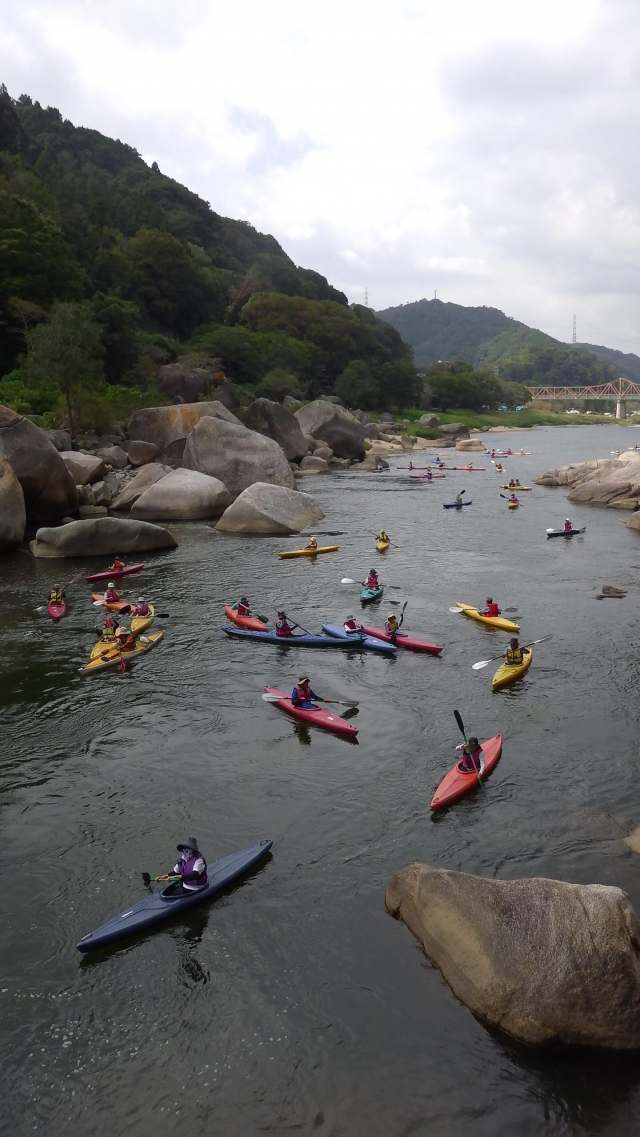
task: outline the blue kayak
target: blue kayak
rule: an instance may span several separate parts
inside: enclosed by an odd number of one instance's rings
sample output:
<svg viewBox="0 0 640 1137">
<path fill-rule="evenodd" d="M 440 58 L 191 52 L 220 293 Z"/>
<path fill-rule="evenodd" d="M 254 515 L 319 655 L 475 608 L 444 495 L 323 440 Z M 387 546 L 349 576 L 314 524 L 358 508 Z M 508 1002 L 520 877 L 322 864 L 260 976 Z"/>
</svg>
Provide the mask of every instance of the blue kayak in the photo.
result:
<svg viewBox="0 0 640 1137">
<path fill-rule="evenodd" d="M 472 500 L 467 500 L 460 503 L 455 502 L 453 503 L 443 503 L 443 508 L 448 509 L 459 509 L 464 506 L 468 506 L 472 504 Z"/>
<path fill-rule="evenodd" d="M 337 639 L 347 641 L 349 645 L 356 649 L 363 649 L 375 651 L 387 655 L 395 655 L 396 649 L 395 645 L 384 642 L 362 633 L 350 633 L 345 631 L 343 625 L 323 624 L 322 629 L 327 635 Z"/>
<path fill-rule="evenodd" d="M 285 647 L 296 646 L 326 648 L 343 648 L 350 645 L 336 639 L 332 639 L 326 636 L 303 633 L 290 636 L 278 636 L 274 631 L 259 631 L 225 626 L 222 630 L 229 636 L 241 639 L 254 640 Z"/>
<path fill-rule="evenodd" d="M 84 953 L 136 934 L 154 925 L 165 921 L 186 909 L 193 907 L 213 898 L 265 859 L 273 844 L 272 840 L 262 840 L 257 845 L 222 857 L 208 866 L 208 887 L 186 895 L 180 893 L 172 895 L 173 885 L 144 897 L 129 908 L 106 921 L 95 930 L 84 936 L 77 945 L 78 950 Z"/>
<path fill-rule="evenodd" d="M 360 594 L 360 600 L 363 605 L 371 603 L 381 598 L 383 594 L 383 587 L 381 584 L 377 589 L 365 587 L 362 588 Z"/>
</svg>

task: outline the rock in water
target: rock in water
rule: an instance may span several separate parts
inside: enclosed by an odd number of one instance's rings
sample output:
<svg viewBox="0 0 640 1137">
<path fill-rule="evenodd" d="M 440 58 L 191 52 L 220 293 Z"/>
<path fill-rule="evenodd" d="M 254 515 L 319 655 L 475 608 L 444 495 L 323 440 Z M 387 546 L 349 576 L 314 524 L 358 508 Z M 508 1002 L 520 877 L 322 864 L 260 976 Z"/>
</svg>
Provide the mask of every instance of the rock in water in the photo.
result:
<svg viewBox="0 0 640 1137">
<path fill-rule="evenodd" d="M 524 880 L 496 881 L 415 863 L 403 868 L 388 884 L 385 896 L 386 911 L 405 922 L 459 999 L 482 1021 L 525 1043 L 537 1045 L 559 1043 L 618 1049 L 640 1049 L 640 927 L 628 897 L 620 888 L 601 885 L 580 885 L 540 878 Z"/>
<path fill-rule="evenodd" d="M 245 489 L 226 510 L 216 528 L 224 532 L 266 534 L 289 534 L 299 532 L 306 527 L 314 525 L 324 517 L 324 513 L 311 496 L 284 487 L 258 482 Z"/>
<path fill-rule="evenodd" d="M 231 499 L 226 486 L 218 479 L 189 469 L 178 469 L 172 471 L 145 490 L 131 507 L 130 516 L 146 520 L 194 520 L 219 517 L 230 503 Z"/>
<path fill-rule="evenodd" d="M 219 401 L 206 402 L 145 408 L 134 413 L 129 419 L 127 433 L 130 438 L 155 444 L 163 452 L 170 444 L 187 437 L 202 417 L 218 417 L 230 422 L 240 424 L 239 420 Z"/>
<path fill-rule="evenodd" d="M 75 514 L 78 504 L 74 480 L 56 449 L 45 433 L 33 423 L 6 407 L 0 405 L 0 457 L 9 461 L 22 488 L 27 516 L 30 521 L 51 521 L 68 514 Z"/>
<path fill-rule="evenodd" d="M 161 549 L 178 547 L 175 538 L 163 527 L 143 521 L 105 517 L 73 521 L 55 528 L 42 528 L 37 531 L 35 540 L 30 542 L 30 550 L 35 557 L 50 558 L 79 557 L 121 553 L 139 553 Z"/>
<path fill-rule="evenodd" d="M 26 519 L 25 503 L 22 488 L 9 462 L 0 458 L 0 553 L 21 544 L 24 538 Z"/>
<path fill-rule="evenodd" d="M 483 443 L 478 439 L 467 438 L 458 440 L 455 445 L 456 450 L 460 452 L 484 453 L 485 447 Z"/>
<path fill-rule="evenodd" d="M 151 486 L 163 478 L 170 472 L 170 468 L 160 463 L 153 462 L 143 466 L 111 502 L 111 510 L 116 511 L 129 510 L 135 501 Z"/>
<path fill-rule="evenodd" d="M 282 448 L 288 460 L 297 462 L 307 454 L 308 446 L 296 416 L 275 401 L 260 397 L 250 404 L 244 415 L 244 422 L 247 427 L 276 441 Z"/>
<path fill-rule="evenodd" d="M 363 426 L 352 414 L 336 404 L 323 400 L 316 400 L 299 409 L 295 415 L 304 434 L 326 443 L 337 457 L 364 460 L 366 431 Z"/>
<path fill-rule="evenodd" d="M 188 438 L 183 457 L 182 467 L 205 473 L 222 481 L 233 499 L 250 485 L 258 481 L 293 488 L 294 478 L 282 448 L 274 441 L 243 426 L 217 418 L 205 417 L 198 422 Z"/>
</svg>

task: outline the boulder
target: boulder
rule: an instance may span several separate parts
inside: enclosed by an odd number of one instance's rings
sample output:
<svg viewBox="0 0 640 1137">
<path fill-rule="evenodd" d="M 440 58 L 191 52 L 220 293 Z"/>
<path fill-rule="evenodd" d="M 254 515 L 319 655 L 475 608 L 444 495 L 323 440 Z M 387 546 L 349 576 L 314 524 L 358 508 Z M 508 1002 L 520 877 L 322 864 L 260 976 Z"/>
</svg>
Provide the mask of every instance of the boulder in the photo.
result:
<svg viewBox="0 0 640 1137">
<path fill-rule="evenodd" d="M 416 424 L 421 427 L 434 428 L 440 426 L 440 419 L 436 414 L 430 413 L 425 413 L 420 416 Z"/>
<path fill-rule="evenodd" d="M 332 449 L 324 444 L 320 444 L 313 450 L 313 456 L 324 459 L 328 464 L 334 456 Z"/>
<path fill-rule="evenodd" d="M 139 467 L 154 461 L 160 452 L 158 446 L 153 443 L 145 442 L 137 439 L 130 441 L 127 445 L 127 452 L 128 462 L 135 467 Z"/>
<path fill-rule="evenodd" d="M 470 438 L 469 432 L 465 424 L 457 422 L 453 423 L 441 424 L 438 427 L 438 431 L 440 435 L 446 438 Z"/>
<path fill-rule="evenodd" d="M 179 468 L 183 465 L 183 460 L 187 439 L 185 438 L 176 439 L 167 446 L 163 452 L 162 457 L 163 462 L 168 466 L 172 468 Z"/>
<path fill-rule="evenodd" d="M 241 391 L 229 378 L 225 377 L 221 382 L 216 382 L 214 389 L 216 400 L 221 403 L 230 410 L 233 410 L 240 406 L 242 399 L 242 395 Z"/>
<path fill-rule="evenodd" d="M 99 457 L 109 466 L 116 469 L 122 469 L 128 465 L 128 455 L 122 447 L 117 444 L 97 449 L 94 453 Z"/>
<path fill-rule="evenodd" d="M 55 528 L 42 528 L 37 531 L 35 540 L 30 542 L 30 549 L 35 557 L 50 558 L 79 557 L 121 553 L 126 554 L 147 552 L 159 549 L 177 547 L 177 542 L 168 529 L 143 521 L 109 517 L 100 517 L 95 519 L 73 521 Z"/>
<path fill-rule="evenodd" d="M 107 508 L 103 506 L 92 504 L 84 504 L 79 506 L 78 511 L 78 517 L 81 519 L 85 519 L 106 516 L 108 512 Z"/>
<path fill-rule="evenodd" d="M 99 480 L 106 474 L 106 466 L 103 459 L 94 455 L 76 451 L 64 451 L 59 453 L 64 462 L 76 485 L 86 485 Z"/>
<path fill-rule="evenodd" d="M 625 521 L 625 526 L 631 529 L 638 530 L 640 531 L 640 512 L 636 512 L 630 517 Z"/>
<path fill-rule="evenodd" d="M 314 439 L 327 443 L 337 457 L 362 460 L 365 452 L 364 442 L 366 435 L 363 425 L 352 415 L 342 407 L 326 400 L 314 400 L 295 413 L 304 434 L 312 435 Z"/>
<path fill-rule="evenodd" d="M 162 453 L 174 440 L 186 438 L 200 419 L 204 417 L 218 417 L 230 422 L 239 423 L 238 419 L 219 400 L 210 402 L 192 403 L 175 406 L 165 406 L 145 408 L 134 413 L 130 418 L 128 424 L 128 436 L 137 440 L 154 443 Z"/>
<path fill-rule="evenodd" d="M 26 514 L 24 496 L 21 485 L 10 463 L 4 459 L 0 459 L 0 553 L 21 544 L 24 538 L 26 522 Z"/>
<path fill-rule="evenodd" d="M 293 414 L 304 406 L 304 403 L 300 400 L 290 395 L 285 395 L 282 401 L 283 408 Z"/>
<path fill-rule="evenodd" d="M 188 438 L 183 457 L 183 467 L 208 474 L 222 481 L 233 499 L 254 482 L 260 481 L 292 488 L 294 480 L 283 450 L 275 441 L 249 429 L 241 424 L 227 421 L 220 418 L 205 417 L 200 419 Z"/>
<path fill-rule="evenodd" d="M 169 473 L 169 467 L 158 463 L 153 463 L 143 466 L 134 477 L 128 482 L 117 496 L 111 501 L 111 511 L 117 511 L 128 510 L 147 489 Z"/>
<path fill-rule="evenodd" d="M 226 510 L 216 527 L 219 531 L 235 533 L 278 534 L 293 534 L 318 523 L 325 515 L 311 496 L 291 489 L 260 482 L 256 482 L 242 492 Z"/>
<path fill-rule="evenodd" d="M 586 503 L 600 505 L 605 505 L 617 497 L 632 497 L 632 484 L 624 474 L 617 473 L 609 476 L 601 476 L 595 474 L 574 487 L 568 495 L 568 500 L 575 504 L 582 504 Z"/>
<path fill-rule="evenodd" d="M 388 912 L 404 921 L 458 998 L 484 1023 L 530 1045 L 569 1044 L 625 1050 L 640 1048 L 640 926 L 626 893 L 616 887 L 567 883 L 543 878 L 497 881 L 416 863 L 403 868 L 388 884 L 384 900 Z"/>
<path fill-rule="evenodd" d="M 157 379 L 157 386 L 163 396 L 182 404 L 191 404 L 200 398 L 210 387 L 213 381 L 213 376 L 211 370 L 203 367 L 183 365 L 178 362 L 161 366 L 158 370 Z"/>
<path fill-rule="evenodd" d="M 460 439 L 456 441 L 455 446 L 456 450 L 462 452 L 468 452 L 485 453 L 485 445 L 478 439 L 470 439 Z"/>
<path fill-rule="evenodd" d="M 77 507 L 77 497 L 74 480 L 57 450 L 44 431 L 32 423 L 25 417 L 4 406 L 0 406 L 0 457 L 9 461 L 22 488 L 28 520 L 37 522 L 55 520 L 66 514 L 75 514 Z"/>
<path fill-rule="evenodd" d="M 53 429 L 51 430 L 45 430 L 44 432 L 54 446 L 56 450 L 60 451 L 65 450 L 71 450 L 72 446 L 72 441 L 70 433 L 67 431 L 59 429 Z"/>
<path fill-rule="evenodd" d="M 265 398 L 259 398 L 251 403 L 244 414 L 244 422 L 247 427 L 276 441 L 282 448 L 288 460 L 297 462 L 307 454 L 308 447 L 297 418 L 280 404 Z"/>
<path fill-rule="evenodd" d="M 302 472 L 309 473 L 323 473 L 328 471 L 329 466 L 326 460 L 314 454 L 305 456 L 300 463 L 300 468 Z"/>
<path fill-rule="evenodd" d="M 125 471 L 113 470 L 108 472 L 103 481 L 95 483 L 91 486 L 94 504 L 103 505 L 110 507 L 112 503 L 124 489 L 128 483 L 129 479 Z"/>
<path fill-rule="evenodd" d="M 220 516 L 230 503 L 231 499 L 226 486 L 216 478 L 190 469 L 175 469 L 157 481 L 142 493 L 131 507 L 130 516 L 147 520 L 196 520 Z"/>
<path fill-rule="evenodd" d="M 544 473 L 534 479 L 536 484 L 550 487 L 567 486 L 573 486 L 595 475 L 602 477 L 623 470 L 623 463 L 618 459 L 607 459 L 603 460 L 591 459 L 578 463 L 572 463 Z"/>
</svg>

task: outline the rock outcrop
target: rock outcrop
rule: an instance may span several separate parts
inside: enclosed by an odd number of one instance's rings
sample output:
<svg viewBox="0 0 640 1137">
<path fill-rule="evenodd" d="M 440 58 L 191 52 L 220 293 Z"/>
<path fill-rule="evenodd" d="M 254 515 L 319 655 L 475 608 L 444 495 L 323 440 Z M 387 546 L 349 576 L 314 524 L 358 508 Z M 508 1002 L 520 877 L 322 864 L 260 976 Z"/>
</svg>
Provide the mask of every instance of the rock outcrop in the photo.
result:
<svg viewBox="0 0 640 1137">
<path fill-rule="evenodd" d="M 128 455 L 120 445 L 116 444 L 110 446 L 102 447 L 95 451 L 95 454 L 104 461 L 106 465 L 116 469 L 124 469 L 128 463 Z"/>
<path fill-rule="evenodd" d="M 300 468 L 303 473 L 310 474 L 327 473 L 329 468 L 328 461 L 314 454 L 305 456 L 300 463 Z"/>
<path fill-rule="evenodd" d="M 205 417 L 200 419 L 187 439 L 182 464 L 184 468 L 197 470 L 223 481 L 233 499 L 250 485 L 259 481 L 293 488 L 294 479 L 283 450 L 275 441 L 249 429 L 240 423 L 226 421 L 220 418 Z"/>
<path fill-rule="evenodd" d="M 259 398 L 250 404 L 243 416 L 245 425 L 249 428 L 274 440 L 280 445 L 289 461 L 299 462 L 307 453 L 308 446 L 297 418 L 277 402 L 264 398 Z"/>
<path fill-rule="evenodd" d="M 170 472 L 170 468 L 160 463 L 151 463 L 142 467 L 111 502 L 111 510 L 116 511 L 129 510 L 134 503 L 148 488 L 163 478 Z"/>
<path fill-rule="evenodd" d="M 0 459 L 0 552 L 4 552 L 21 544 L 24 538 L 26 522 L 26 512 L 23 492 L 20 484 L 10 463 L 4 459 Z"/>
<path fill-rule="evenodd" d="M 76 486 L 83 486 L 97 481 L 103 478 L 107 471 L 106 466 L 103 459 L 94 455 L 76 451 L 62 451 L 60 455 L 73 479 Z"/>
<path fill-rule="evenodd" d="M 640 510 L 640 451 L 630 450 L 621 453 L 617 458 L 598 460 L 594 459 L 566 465 L 539 475 L 535 480 L 536 484 L 547 486 L 561 486 L 569 488 L 568 500 L 575 504 L 590 504 L 621 509 Z M 633 528 L 640 527 L 634 523 L 635 518 L 630 518 L 626 524 Z"/>
<path fill-rule="evenodd" d="M 314 525 L 325 516 L 312 496 L 283 487 L 257 482 L 244 490 L 226 510 L 216 527 L 221 532 L 264 534 L 292 534 Z"/>
<path fill-rule="evenodd" d="M 143 521 L 105 517 L 99 517 L 95 519 L 72 521 L 55 528 L 42 528 L 37 531 L 35 540 L 30 542 L 30 549 L 35 557 L 44 558 L 86 557 L 109 554 L 139 553 L 177 547 L 177 542 L 168 530 L 160 526 Z"/>
<path fill-rule="evenodd" d="M 154 443 L 162 453 L 172 443 L 180 439 L 185 439 L 203 417 L 215 417 L 240 425 L 239 419 L 219 401 L 183 404 L 175 406 L 165 406 L 145 408 L 134 413 L 130 418 L 128 424 L 128 437 L 141 441 Z"/>
<path fill-rule="evenodd" d="M 485 445 L 478 439 L 470 439 L 461 439 L 456 442 L 455 446 L 456 450 L 461 452 L 484 453 L 485 451 Z"/>
<path fill-rule="evenodd" d="M 457 422 L 438 425 L 438 430 L 439 434 L 446 438 L 465 439 L 469 439 L 470 435 L 468 430 L 464 423 Z"/>
<path fill-rule="evenodd" d="M 207 392 L 212 383 L 213 379 L 211 370 L 205 367 L 193 366 L 188 366 L 178 363 L 162 365 L 158 370 L 157 381 L 158 388 L 163 396 L 182 404 L 191 404 Z"/>
<path fill-rule="evenodd" d="M 136 468 L 152 462 L 159 456 L 159 447 L 153 443 L 145 442 L 141 440 L 131 440 L 127 445 L 127 454 L 129 463 Z"/>
<path fill-rule="evenodd" d="M 414 863 L 401 870 L 388 884 L 385 897 L 386 910 L 406 923 L 458 998 L 482 1021 L 527 1044 L 571 1044 L 624 1050 L 640 1048 L 640 926 L 625 892 L 610 886 L 573 884 L 541 878 L 499 881 Z"/>
<path fill-rule="evenodd" d="M 326 400 L 316 400 L 299 409 L 295 415 L 304 434 L 326 443 L 337 457 L 353 459 L 361 461 L 364 457 L 366 433 L 362 424 L 351 414 L 342 407 Z"/>
<path fill-rule="evenodd" d="M 194 520 L 219 517 L 230 503 L 231 499 L 226 486 L 217 478 L 189 469 L 176 469 L 156 481 L 139 496 L 131 508 L 129 516 L 151 521 Z"/>
<path fill-rule="evenodd" d="M 62 516 L 75 514 L 78 505 L 75 483 L 60 455 L 44 431 L 24 417 L 4 406 L 0 406 L 0 457 L 9 461 L 22 488 L 28 520 L 35 522 L 58 520 Z"/>
</svg>

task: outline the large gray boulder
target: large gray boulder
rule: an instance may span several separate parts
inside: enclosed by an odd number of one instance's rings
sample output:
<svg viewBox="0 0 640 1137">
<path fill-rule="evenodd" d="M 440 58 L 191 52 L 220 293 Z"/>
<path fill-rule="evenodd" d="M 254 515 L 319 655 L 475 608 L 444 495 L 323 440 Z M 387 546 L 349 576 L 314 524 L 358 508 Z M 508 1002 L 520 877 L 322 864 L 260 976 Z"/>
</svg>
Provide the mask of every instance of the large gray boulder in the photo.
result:
<svg viewBox="0 0 640 1137">
<path fill-rule="evenodd" d="M 27 518 L 33 522 L 50 521 L 77 512 L 77 495 L 74 480 L 56 449 L 43 430 L 7 407 L 0 406 L 0 458 L 8 459 L 23 490 Z"/>
<path fill-rule="evenodd" d="M 72 450 L 72 439 L 69 432 L 61 429 L 53 429 L 43 431 L 58 451 L 68 450 Z"/>
<path fill-rule="evenodd" d="M 406 923 L 458 998 L 484 1023 L 528 1044 L 570 1044 L 619 1049 L 640 1049 L 640 927 L 627 895 L 616 886 L 574 884 L 542 878 L 498 881 L 415 863 L 403 868 L 388 884 L 385 895 L 386 910 Z"/>
<path fill-rule="evenodd" d="M 26 514 L 24 496 L 21 485 L 10 463 L 4 459 L 0 459 L 0 553 L 21 544 L 24 538 L 26 522 Z"/>
<path fill-rule="evenodd" d="M 203 395 L 211 385 L 213 378 L 211 369 L 204 367 L 184 365 L 178 362 L 161 366 L 158 371 L 157 380 L 157 386 L 162 395 L 179 403 L 191 404 Z"/>
<path fill-rule="evenodd" d="M 145 442 L 141 440 L 130 440 L 127 445 L 127 455 L 129 463 L 136 468 L 152 462 L 159 456 L 159 447 L 153 443 Z"/>
<path fill-rule="evenodd" d="M 297 418 L 280 404 L 265 398 L 259 398 L 250 404 L 244 415 L 244 422 L 249 428 L 274 440 L 281 446 L 288 460 L 297 462 L 307 454 L 308 447 Z"/>
<path fill-rule="evenodd" d="M 111 502 L 111 511 L 120 511 L 129 510 L 134 503 L 148 488 L 167 475 L 170 471 L 169 467 L 160 463 L 151 463 L 142 467 Z"/>
<path fill-rule="evenodd" d="M 220 418 L 205 417 L 199 421 L 187 439 L 182 464 L 184 468 L 197 470 L 223 481 L 233 499 L 250 485 L 258 481 L 293 488 L 294 479 L 283 450 L 275 441 L 249 429 L 241 424 L 225 421 Z"/>
<path fill-rule="evenodd" d="M 327 460 L 314 454 L 305 456 L 300 463 L 300 470 L 306 474 L 316 474 L 328 472 L 329 465 Z"/>
<path fill-rule="evenodd" d="M 458 422 L 452 422 L 454 423 L 440 424 L 438 427 L 438 433 L 445 438 L 464 438 L 468 439 L 470 437 L 469 432 L 464 423 Z"/>
<path fill-rule="evenodd" d="M 190 469 L 176 469 L 157 481 L 142 493 L 131 507 L 130 516 L 147 520 L 194 520 L 219 517 L 230 503 L 231 498 L 225 485 L 218 479 Z"/>
<path fill-rule="evenodd" d="M 177 547 L 177 541 L 167 529 L 144 521 L 106 517 L 99 517 L 94 519 L 73 521 L 54 528 L 42 528 L 37 531 L 35 540 L 31 541 L 29 547 L 34 557 L 49 558 L 79 557 L 121 553 L 140 553 L 160 549 Z"/>
<path fill-rule="evenodd" d="M 102 447 L 94 452 L 99 457 L 109 466 L 116 469 L 122 469 L 126 467 L 128 463 L 128 456 L 124 449 L 119 445 L 115 444 L 110 446 Z"/>
<path fill-rule="evenodd" d="M 102 458 L 81 452 L 71 451 L 64 451 L 59 454 L 77 486 L 83 486 L 101 480 L 107 472 L 105 463 Z"/>
<path fill-rule="evenodd" d="M 460 452 L 481 453 L 485 453 L 485 446 L 479 439 L 469 438 L 467 439 L 458 439 L 455 444 L 456 450 Z"/>
<path fill-rule="evenodd" d="M 226 510 L 216 527 L 220 531 L 232 533 L 276 534 L 289 534 L 299 532 L 307 527 L 316 525 L 325 515 L 313 498 L 306 494 L 282 487 L 257 481 L 242 492 Z"/>
<path fill-rule="evenodd" d="M 342 407 L 326 400 L 315 400 L 296 411 L 296 416 L 304 434 L 310 435 L 315 439 L 326 443 L 337 457 L 360 460 L 364 459 L 366 433 L 362 424 L 349 412 Z"/>
<path fill-rule="evenodd" d="M 137 440 L 154 443 L 162 451 L 175 441 L 187 437 L 202 417 L 217 417 L 229 422 L 240 424 L 238 418 L 219 401 L 211 401 L 173 406 L 149 407 L 136 412 L 129 419 L 127 432 L 129 437 Z"/>
</svg>

